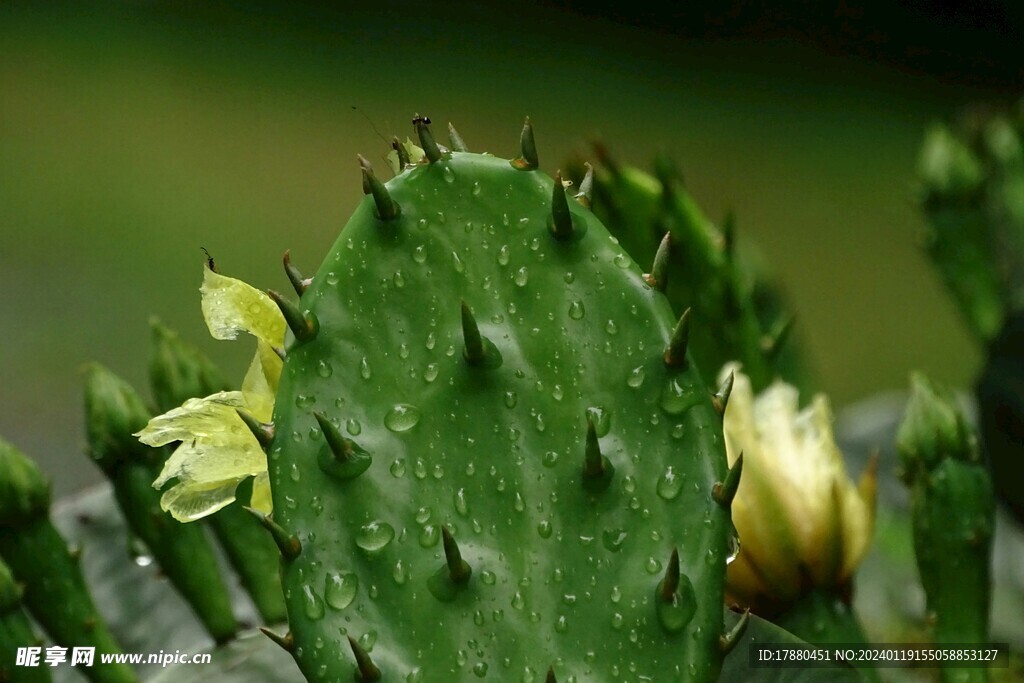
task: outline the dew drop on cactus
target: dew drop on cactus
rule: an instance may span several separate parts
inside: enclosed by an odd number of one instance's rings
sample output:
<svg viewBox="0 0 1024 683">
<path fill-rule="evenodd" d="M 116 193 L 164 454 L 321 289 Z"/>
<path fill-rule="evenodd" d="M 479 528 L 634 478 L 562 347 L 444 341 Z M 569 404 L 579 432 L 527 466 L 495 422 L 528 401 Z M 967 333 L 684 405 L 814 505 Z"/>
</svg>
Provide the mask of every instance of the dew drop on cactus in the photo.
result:
<svg viewBox="0 0 1024 683">
<path fill-rule="evenodd" d="M 342 610 L 348 607 L 354 600 L 358 591 L 359 580 L 357 575 L 348 571 L 327 573 L 326 584 L 324 592 L 324 599 L 329 607 L 336 610 Z"/>
<path fill-rule="evenodd" d="M 394 539 L 395 533 L 394 528 L 387 522 L 376 520 L 363 525 L 359 529 L 355 539 L 356 544 L 362 549 L 369 553 L 376 553 L 380 551 Z"/>
<path fill-rule="evenodd" d="M 392 432 L 403 432 L 413 428 L 420 421 L 420 410 L 415 406 L 408 404 L 396 404 L 389 410 L 384 419 L 385 426 Z"/>
</svg>

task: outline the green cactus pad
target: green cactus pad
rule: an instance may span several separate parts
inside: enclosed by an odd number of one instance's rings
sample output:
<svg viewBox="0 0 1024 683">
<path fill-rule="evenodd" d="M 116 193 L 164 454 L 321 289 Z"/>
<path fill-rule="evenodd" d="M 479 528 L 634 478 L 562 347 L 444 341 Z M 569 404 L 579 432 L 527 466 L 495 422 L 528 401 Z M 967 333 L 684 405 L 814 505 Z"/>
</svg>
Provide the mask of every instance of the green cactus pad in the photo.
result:
<svg viewBox="0 0 1024 683">
<path fill-rule="evenodd" d="M 298 303 L 303 319 L 319 321 L 319 332 L 289 346 L 275 409 L 275 437 L 268 450 L 276 522 L 301 542 L 299 555 L 282 562 L 294 657 L 310 681 L 371 680 L 371 668 L 359 674 L 353 652 L 363 650 L 387 681 L 542 680 L 551 666 L 558 680 L 714 680 L 721 664 L 723 580 L 730 525 L 728 508 L 713 501 L 712 487 L 727 475 L 720 419 L 697 369 L 674 349 L 672 366 L 662 360 L 676 322 L 665 297 L 644 283 L 640 270 L 589 211 L 570 200 L 567 222 L 550 176 L 488 155 L 455 152 L 413 167 L 377 189 L 358 208 Z M 320 465 L 331 448 L 317 419 L 318 412 L 372 461 L 365 472 L 342 478 Z M 585 485 L 588 417 L 610 480 L 605 488 Z M 660 609 L 658 589 L 674 550 L 678 550 L 682 583 L 671 609 Z M 474 362 L 480 349 L 497 351 L 494 362 Z M 463 301 L 482 339 L 464 322 Z M 441 539 L 449 531 L 458 553 Z M 561 210 L 552 222 L 552 196 Z"/>
</svg>

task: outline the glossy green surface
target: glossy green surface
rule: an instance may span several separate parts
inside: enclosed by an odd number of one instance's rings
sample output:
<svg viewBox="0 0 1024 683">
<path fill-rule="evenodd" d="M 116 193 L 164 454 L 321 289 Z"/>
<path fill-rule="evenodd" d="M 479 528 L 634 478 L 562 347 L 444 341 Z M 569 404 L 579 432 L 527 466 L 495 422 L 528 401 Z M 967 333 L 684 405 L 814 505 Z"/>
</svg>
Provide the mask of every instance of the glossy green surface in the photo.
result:
<svg viewBox="0 0 1024 683">
<path fill-rule="evenodd" d="M 548 230 L 553 181 L 542 172 L 514 170 L 507 160 L 457 152 L 432 164 L 415 166 L 387 184 L 401 217 L 381 222 L 370 197 L 359 206 L 302 298 L 300 307 L 316 315 L 321 330 L 316 338 L 289 348 L 275 410 L 276 437 L 268 452 L 276 521 L 301 539 L 303 552 L 282 569 L 296 659 L 309 680 L 350 680 L 355 665 L 345 636 L 357 638 L 389 681 L 541 680 L 552 665 L 559 681 L 713 680 L 721 663 L 722 585 L 728 547 L 729 515 L 711 500 L 711 486 L 726 473 L 720 420 L 694 367 L 668 369 L 661 358 L 675 321 L 663 296 L 644 285 L 638 268 L 588 210 L 569 201 L 576 237 L 559 241 Z M 326 444 L 313 412 L 321 412 L 372 457 L 371 467 L 353 479 L 333 478 L 317 465 Z M 591 492 L 582 484 L 588 408 L 603 452 L 615 469 L 608 489 Z M 470 365 L 464 356 L 460 302 L 467 302 L 483 336 L 501 353 L 500 366 Z M 466 583 L 451 583 L 441 543 L 441 526 L 449 528 L 473 574 Z M 673 549 L 679 549 L 684 580 L 670 603 L 656 606 L 656 592 Z"/>
</svg>

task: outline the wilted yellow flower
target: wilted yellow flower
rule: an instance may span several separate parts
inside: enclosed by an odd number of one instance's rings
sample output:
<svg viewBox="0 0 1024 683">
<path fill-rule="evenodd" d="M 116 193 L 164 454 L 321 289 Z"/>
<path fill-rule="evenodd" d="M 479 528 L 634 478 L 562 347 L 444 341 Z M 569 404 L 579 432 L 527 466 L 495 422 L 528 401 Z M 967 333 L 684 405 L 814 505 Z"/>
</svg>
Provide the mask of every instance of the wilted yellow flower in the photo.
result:
<svg viewBox="0 0 1024 683">
<path fill-rule="evenodd" d="M 259 443 L 237 414 L 237 409 L 244 409 L 262 422 L 271 422 L 282 362 L 274 349 L 283 346 L 286 324 L 276 304 L 264 293 L 238 280 L 221 275 L 205 267 L 201 290 L 203 314 L 212 335 L 218 339 L 234 339 L 243 331 L 257 337 L 257 350 L 239 391 L 228 391 L 186 401 L 183 405 L 153 419 L 136 436 L 149 446 L 160 446 L 177 441 L 182 442 L 167 461 L 153 487 L 160 488 L 173 479 L 177 481 L 161 498 L 161 507 L 180 521 L 192 521 L 213 513 L 234 501 L 236 486 L 248 477 L 253 477 L 252 506 L 268 514 L 272 508 L 266 457 Z"/>
<path fill-rule="evenodd" d="M 737 364 L 723 368 L 722 379 L 734 372 L 734 382 L 724 420 L 724 433 L 730 466 L 743 453 L 743 468 L 737 493 L 732 505 L 732 515 L 743 549 L 727 571 L 727 599 L 763 612 L 782 609 L 815 587 L 842 591 L 869 547 L 874 525 L 875 467 L 870 466 L 856 487 L 846 472 L 843 457 L 835 442 L 832 429 L 832 415 L 827 398 L 819 393 L 805 409 L 799 410 L 797 389 L 778 380 L 755 398 L 749 378 L 741 373 Z"/>
</svg>

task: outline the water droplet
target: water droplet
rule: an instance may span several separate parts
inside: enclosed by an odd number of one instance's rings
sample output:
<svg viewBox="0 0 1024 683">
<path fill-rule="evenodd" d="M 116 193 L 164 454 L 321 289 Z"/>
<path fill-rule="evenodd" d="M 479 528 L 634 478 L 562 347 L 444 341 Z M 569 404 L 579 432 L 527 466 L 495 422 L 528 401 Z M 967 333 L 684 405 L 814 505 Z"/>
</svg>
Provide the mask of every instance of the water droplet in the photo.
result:
<svg viewBox="0 0 1024 683">
<path fill-rule="evenodd" d="M 402 560 L 400 558 L 394 566 L 392 574 L 394 580 L 397 585 L 404 585 L 408 579 L 408 572 Z"/>
<path fill-rule="evenodd" d="M 356 545 L 365 551 L 372 553 L 378 552 L 388 545 L 393 539 L 395 535 L 394 529 L 389 523 L 379 520 L 375 520 L 361 526 L 356 535 Z"/>
<path fill-rule="evenodd" d="M 552 393 L 552 398 L 556 401 L 561 401 L 564 396 L 564 391 L 561 385 L 556 384 L 553 388 Z"/>
<path fill-rule="evenodd" d="M 556 620 L 555 624 L 555 628 L 556 632 L 560 633 L 564 633 L 567 631 L 568 627 L 567 619 L 564 615 L 560 615 Z"/>
<path fill-rule="evenodd" d="M 731 532 L 728 539 L 728 549 L 726 559 L 726 564 L 727 566 L 735 561 L 741 552 L 741 545 L 739 535 L 734 525 L 731 525 Z"/>
<path fill-rule="evenodd" d="M 602 406 L 592 406 L 587 408 L 585 412 L 587 419 L 591 421 L 595 427 L 595 432 L 598 437 L 604 437 L 609 433 L 611 424 L 611 413 Z"/>
<path fill-rule="evenodd" d="M 464 489 L 460 488 L 455 493 L 453 497 L 454 499 L 454 506 L 459 515 L 466 516 L 469 512 L 469 508 Z"/>
<path fill-rule="evenodd" d="M 542 415 L 538 413 L 535 419 L 535 427 L 538 432 L 545 432 L 546 426 Z"/>
<path fill-rule="evenodd" d="M 368 380 L 372 377 L 372 373 L 367 357 L 362 357 L 360 364 L 360 375 L 364 380 Z"/>
<path fill-rule="evenodd" d="M 392 462 L 389 468 L 390 473 L 396 478 L 400 478 L 404 476 L 406 472 L 406 461 L 402 458 L 398 458 Z"/>
<path fill-rule="evenodd" d="M 542 458 L 542 462 L 543 466 L 548 467 L 552 467 L 556 464 L 559 457 L 558 453 L 554 451 L 547 451 Z"/>
<path fill-rule="evenodd" d="M 335 272 L 331 271 L 332 272 L 328 272 L 325 278 L 327 284 L 333 286 L 337 284 L 339 280 L 338 276 Z"/>
<path fill-rule="evenodd" d="M 456 273 L 464 273 L 465 269 L 465 265 L 462 260 L 455 251 L 451 252 L 453 264 L 454 269 Z"/>
<path fill-rule="evenodd" d="M 510 258 L 510 251 L 508 245 L 502 245 L 499 250 L 497 256 L 497 261 L 499 265 L 503 266 L 507 266 L 509 262 Z"/>
<path fill-rule="evenodd" d="M 511 605 L 514 609 L 519 610 L 523 609 L 525 604 L 525 600 L 520 592 L 516 591 L 511 601 Z"/>
<path fill-rule="evenodd" d="M 292 462 L 290 468 L 289 467 L 290 472 L 289 473 L 290 479 L 294 482 L 298 482 L 300 479 L 300 472 L 297 463 Z"/>
<path fill-rule="evenodd" d="M 426 260 L 426 253 L 424 245 L 419 245 L 414 249 L 413 254 L 413 260 L 417 263 L 423 264 Z"/>
<path fill-rule="evenodd" d="M 420 218 L 417 222 L 417 227 L 421 230 L 426 230 L 428 227 L 428 221 L 424 218 Z"/>
<path fill-rule="evenodd" d="M 575 279 L 574 273 L 570 272 L 566 272 L 563 278 L 566 284 L 572 284 Z"/>
<path fill-rule="evenodd" d="M 403 288 L 405 284 L 405 278 L 401 271 L 396 271 L 393 277 L 393 283 L 396 288 Z"/>
<path fill-rule="evenodd" d="M 323 600 L 320 597 L 310 585 L 304 585 L 302 588 L 302 599 L 304 612 L 307 618 L 311 620 L 318 620 L 324 617 L 325 611 Z"/>
<path fill-rule="evenodd" d="M 525 509 L 525 504 L 523 498 L 517 490 L 514 497 L 514 509 L 518 512 L 523 512 Z"/>
<path fill-rule="evenodd" d="M 316 396 L 303 394 L 298 394 L 295 399 L 296 406 L 301 409 L 308 409 L 316 403 Z"/>
<path fill-rule="evenodd" d="M 432 547 L 436 545 L 440 537 L 440 531 L 438 526 L 428 524 L 421 529 L 418 540 L 420 545 L 425 548 Z"/>
<path fill-rule="evenodd" d="M 626 531 L 622 529 L 605 529 L 602 534 L 602 542 L 605 548 L 611 552 L 619 552 L 628 535 Z"/>
<path fill-rule="evenodd" d="M 612 618 L 612 625 L 613 629 L 617 630 L 621 630 L 624 623 L 624 618 L 621 613 L 615 612 Z"/>
<path fill-rule="evenodd" d="M 661 475 L 656 485 L 656 491 L 658 496 L 665 500 L 671 500 L 677 497 L 681 490 L 683 483 L 682 478 L 670 464 Z"/>
<path fill-rule="evenodd" d="M 528 269 L 524 266 L 517 270 L 514 276 L 514 281 L 517 286 L 523 287 L 527 284 L 528 280 Z"/>
<path fill-rule="evenodd" d="M 653 557 L 649 557 L 646 562 L 645 567 L 646 571 L 650 574 L 656 574 L 661 571 L 662 567 L 661 562 L 657 559 Z"/>
<path fill-rule="evenodd" d="M 434 350 L 436 343 L 436 337 L 434 331 L 429 331 L 425 341 L 425 347 L 429 350 Z"/>
<path fill-rule="evenodd" d="M 671 415 L 679 415 L 705 399 L 703 388 L 697 391 L 693 385 L 689 385 L 682 382 L 680 377 L 676 376 L 668 379 L 662 391 L 660 402 L 661 409 Z"/>
<path fill-rule="evenodd" d="M 481 571 L 481 581 L 486 585 L 491 586 L 495 585 L 496 581 L 496 577 L 493 572 L 488 570 Z"/>
<path fill-rule="evenodd" d="M 670 633 L 677 633 L 684 629 L 692 619 L 696 611 L 697 604 L 694 589 L 690 580 L 685 574 L 681 574 L 679 586 L 667 602 L 660 594 L 660 584 L 655 598 L 658 617 L 663 628 Z"/>
<path fill-rule="evenodd" d="M 150 550 L 143 540 L 132 534 L 129 539 L 129 552 L 137 566 L 142 567 L 150 566 L 154 560 Z"/>
<path fill-rule="evenodd" d="M 612 587 L 610 595 L 611 603 L 616 604 L 621 601 L 622 595 L 621 588 L 617 585 Z"/>
<path fill-rule="evenodd" d="M 389 410 L 384 419 L 385 426 L 391 431 L 397 433 L 407 431 L 413 427 L 418 423 L 421 416 L 420 410 L 415 406 L 408 404 L 396 404 Z"/>
<path fill-rule="evenodd" d="M 640 387 L 643 383 L 645 378 L 645 371 L 642 366 L 638 366 L 631 371 L 627 379 L 627 385 L 630 387 L 635 389 Z"/>
<path fill-rule="evenodd" d="M 504 403 L 506 407 L 511 409 L 515 407 L 517 403 L 517 393 L 513 391 L 509 391 L 504 394 Z"/>
<path fill-rule="evenodd" d="M 352 572 L 345 571 L 341 572 L 332 572 L 327 574 L 324 597 L 327 603 L 332 609 L 339 610 L 347 608 L 353 601 L 358 591 L 358 576 Z"/>
<path fill-rule="evenodd" d="M 346 428 L 349 434 L 353 436 L 358 436 L 361 432 L 361 423 L 357 420 L 353 418 L 346 421 Z"/>
<path fill-rule="evenodd" d="M 333 373 L 333 369 L 332 365 L 328 362 L 324 360 L 320 360 L 317 365 L 317 373 L 320 377 L 325 378 L 330 377 Z"/>
<path fill-rule="evenodd" d="M 448 183 L 453 183 L 455 180 L 455 174 L 453 169 L 449 165 L 445 164 L 442 169 L 442 173 L 445 181 Z"/>
<path fill-rule="evenodd" d="M 437 363 L 429 363 L 426 367 L 423 373 L 423 377 L 426 382 L 431 383 L 437 378 L 439 370 Z"/>
<path fill-rule="evenodd" d="M 488 667 L 487 662 L 478 662 L 473 666 L 472 670 L 475 675 L 479 678 L 483 678 L 487 675 Z"/>
<path fill-rule="evenodd" d="M 427 475 L 426 464 L 421 458 L 417 458 L 414 463 L 413 470 L 414 476 L 418 479 L 423 480 Z"/>
<path fill-rule="evenodd" d="M 578 300 L 574 300 L 570 305 L 568 311 L 569 317 L 574 320 L 581 320 L 585 315 L 585 309 L 582 301 Z"/>
<path fill-rule="evenodd" d="M 613 261 L 616 266 L 624 269 L 629 267 L 630 263 L 629 257 L 622 253 L 620 253 L 614 257 Z"/>
<path fill-rule="evenodd" d="M 605 330 L 607 334 L 612 335 L 617 335 L 618 331 L 618 327 L 614 320 L 609 319 L 605 326 Z"/>
<path fill-rule="evenodd" d="M 537 529 L 538 533 L 541 538 L 546 539 L 550 538 L 552 534 L 552 525 L 550 520 L 543 520 L 538 524 Z"/>
</svg>

